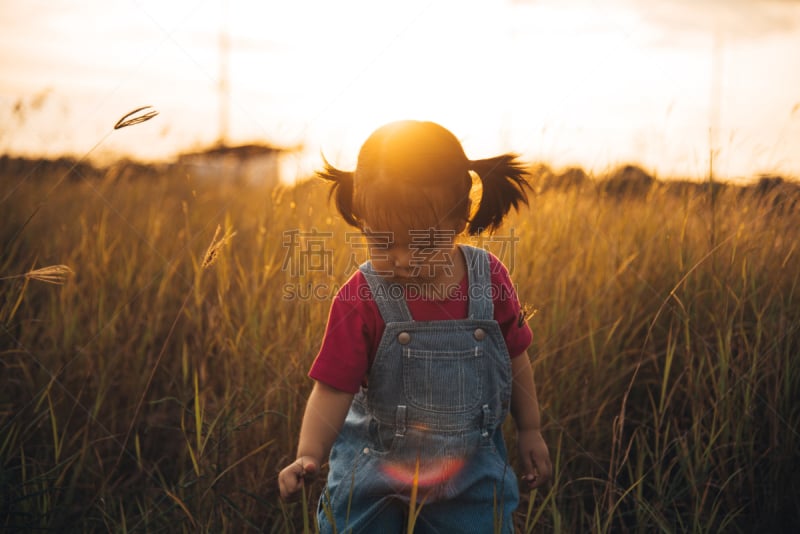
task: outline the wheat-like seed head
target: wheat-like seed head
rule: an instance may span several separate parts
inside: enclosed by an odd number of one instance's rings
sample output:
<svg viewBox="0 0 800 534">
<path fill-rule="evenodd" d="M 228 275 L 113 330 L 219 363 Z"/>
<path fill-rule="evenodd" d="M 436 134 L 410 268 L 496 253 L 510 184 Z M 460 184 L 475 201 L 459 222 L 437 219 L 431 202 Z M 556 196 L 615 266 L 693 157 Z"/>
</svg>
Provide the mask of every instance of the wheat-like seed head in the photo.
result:
<svg viewBox="0 0 800 534">
<path fill-rule="evenodd" d="M 29 271 L 23 275 L 26 279 L 35 280 L 57 285 L 63 285 L 66 281 L 68 277 L 74 274 L 74 271 L 69 267 L 65 265 L 53 265 Z"/>
<path fill-rule="evenodd" d="M 227 243 L 232 237 L 236 235 L 236 231 L 226 230 L 225 234 L 219 240 L 217 239 L 222 228 L 218 225 L 213 238 L 205 254 L 200 268 L 205 269 L 212 265 L 216 260 L 219 254 L 220 249 L 227 244 Z"/>
<path fill-rule="evenodd" d="M 128 113 L 118 120 L 114 126 L 114 130 L 120 129 L 147 121 L 158 115 L 158 111 L 149 106 L 140 107 Z M 145 112 L 140 115 L 136 115 L 141 112 Z"/>
</svg>

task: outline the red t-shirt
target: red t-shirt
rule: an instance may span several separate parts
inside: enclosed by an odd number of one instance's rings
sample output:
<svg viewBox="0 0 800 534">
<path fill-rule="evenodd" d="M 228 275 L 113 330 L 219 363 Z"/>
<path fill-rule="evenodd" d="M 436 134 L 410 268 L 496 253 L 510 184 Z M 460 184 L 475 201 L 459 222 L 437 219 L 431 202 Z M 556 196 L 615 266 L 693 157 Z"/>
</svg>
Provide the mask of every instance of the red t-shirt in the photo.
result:
<svg viewBox="0 0 800 534">
<path fill-rule="evenodd" d="M 357 393 L 360 386 L 364 384 L 385 328 L 385 323 L 371 294 L 366 278 L 358 269 L 337 293 L 332 303 L 322 345 L 309 372 L 311 378 L 343 391 Z M 526 322 L 520 323 L 520 304 L 506 267 L 490 252 L 489 259 L 495 320 L 499 325 L 511 357 L 515 357 L 523 353 L 531 343 L 532 333 Z M 466 274 L 457 289 L 446 300 L 427 300 L 421 297 L 406 300 L 413 320 L 418 321 L 461 319 L 468 318 L 468 280 Z"/>
</svg>

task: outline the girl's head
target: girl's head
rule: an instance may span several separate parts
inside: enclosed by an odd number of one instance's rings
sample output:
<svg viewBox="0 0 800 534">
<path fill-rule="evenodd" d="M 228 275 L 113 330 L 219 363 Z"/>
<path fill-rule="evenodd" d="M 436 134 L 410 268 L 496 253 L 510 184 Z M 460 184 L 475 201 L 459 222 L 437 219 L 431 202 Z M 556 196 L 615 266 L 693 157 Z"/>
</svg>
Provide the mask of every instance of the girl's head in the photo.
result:
<svg viewBox="0 0 800 534">
<path fill-rule="evenodd" d="M 332 195 L 341 214 L 348 223 L 366 232 L 391 232 L 433 229 L 461 233 L 466 227 L 470 235 L 496 229 L 511 208 L 527 202 L 527 176 L 516 156 L 511 154 L 480 160 L 467 159 L 459 140 L 449 131 L 436 123 L 407 120 L 390 123 L 379 128 L 371 134 L 361 148 L 355 172 L 338 170 L 326 161 L 324 169 L 318 172 L 319 176 L 333 183 Z M 471 171 L 479 177 L 482 185 L 481 201 L 471 217 L 470 192 L 473 184 Z"/>
</svg>

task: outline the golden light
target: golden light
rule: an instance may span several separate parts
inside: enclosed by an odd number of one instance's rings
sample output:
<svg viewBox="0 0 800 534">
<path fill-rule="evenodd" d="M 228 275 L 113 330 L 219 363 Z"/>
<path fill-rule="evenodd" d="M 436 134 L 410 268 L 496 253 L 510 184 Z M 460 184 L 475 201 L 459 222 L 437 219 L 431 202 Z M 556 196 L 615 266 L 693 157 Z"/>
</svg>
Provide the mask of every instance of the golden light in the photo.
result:
<svg viewBox="0 0 800 534">
<path fill-rule="evenodd" d="M 800 138 L 800 114 L 792 113 L 799 100 L 790 88 L 800 86 L 800 70 L 788 67 L 797 62 L 800 40 L 800 6 L 788 2 L 760 11 L 743 3 L 715 18 L 716 4 L 671 2 L 671 9 L 647 9 L 634 2 L 471 0 L 410 0 L 396 4 L 364 0 L 271 2 L 248 0 L 213 0 L 208 2 L 148 0 L 119 4 L 90 0 L 79 3 L 56 0 L 44 11 L 23 3 L 0 3 L 7 31 L 0 32 L 0 68 L 9 75 L 0 80 L 0 99 L 9 133 L 0 138 L 0 149 L 10 152 L 81 155 L 104 136 L 109 118 L 146 101 L 161 111 L 160 119 L 111 139 L 99 150 L 145 158 L 163 158 L 211 143 L 227 130 L 232 142 L 266 141 L 285 146 L 304 144 L 306 157 L 318 166 L 320 150 L 341 168 L 353 165 L 359 145 L 380 124 L 405 118 L 439 121 L 460 137 L 470 158 L 488 157 L 509 150 L 555 165 L 579 164 L 598 171 L 623 162 L 639 163 L 662 174 L 701 175 L 706 172 L 712 100 L 719 109 L 717 158 L 730 175 L 772 170 L 800 173 L 796 146 Z M 712 74 L 719 72 L 719 98 L 712 98 Z M 714 38 L 721 39 L 721 53 L 714 55 Z"/>
</svg>

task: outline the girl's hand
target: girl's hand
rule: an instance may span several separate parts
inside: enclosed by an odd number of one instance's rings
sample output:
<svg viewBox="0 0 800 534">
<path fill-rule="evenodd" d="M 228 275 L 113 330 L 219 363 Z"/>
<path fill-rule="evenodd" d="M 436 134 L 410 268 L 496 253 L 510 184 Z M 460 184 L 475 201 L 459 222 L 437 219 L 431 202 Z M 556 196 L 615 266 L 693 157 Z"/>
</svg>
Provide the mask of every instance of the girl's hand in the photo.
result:
<svg viewBox="0 0 800 534">
<path fill-rule="evenodd" d="M 278 477 L 279 486 L 281 498 L 288 499 L 295 495 L 303 486 L 306 477 L 313 477 L 318 470 L 318 462 L 309 456 L 301 456 L 288 466 L 281 471 Z"/>
<path fill-rule="evenodd" d="M 529 489 L 537 488 L 549 481 L 552 475 L 552 465 L 550 460 L 548 448 L 539 430 L 520 430 L 518 433 L 518 447 L 523 474 L 521 478 L 525 481 Z"/>
<path fill-rule="evenodd" d="M 353 394 L 338 390 L 321 382 L 316 382 L 308 400 L 302 422 L 296 460 L 280 472 L 278 479 L 281 498 L 287 499 L 302 489 L 305 479 L 317 474 L 324 459 L 326 459 L 344 421 L 353 398 Z"/>
</svg>

